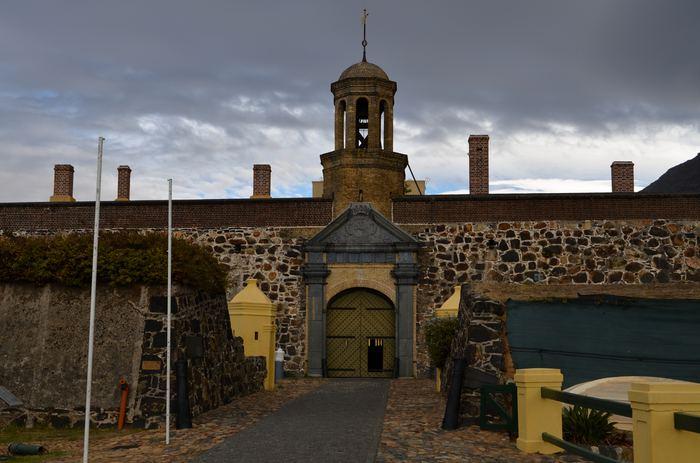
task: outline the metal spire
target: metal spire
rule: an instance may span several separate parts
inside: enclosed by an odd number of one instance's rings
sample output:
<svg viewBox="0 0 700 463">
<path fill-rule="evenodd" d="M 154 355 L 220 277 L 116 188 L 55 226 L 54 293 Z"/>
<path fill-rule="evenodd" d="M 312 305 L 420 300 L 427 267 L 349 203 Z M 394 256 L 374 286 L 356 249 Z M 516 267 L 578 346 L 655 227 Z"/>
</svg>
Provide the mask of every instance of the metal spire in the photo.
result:
<svg viewBox="0 0 700 463">
<path fill-rule="evenodd" d="M 362 43 L 363 49 L 363 56 L 362 61 L 365 62 L 367 61 L 366 56 L 366 48 L 367 44 L 366 35 L 366 27 L 368 14 L 366 9 L 363 9 L 362 19 L 363 29 L 363 39 Z"/>
</svg>

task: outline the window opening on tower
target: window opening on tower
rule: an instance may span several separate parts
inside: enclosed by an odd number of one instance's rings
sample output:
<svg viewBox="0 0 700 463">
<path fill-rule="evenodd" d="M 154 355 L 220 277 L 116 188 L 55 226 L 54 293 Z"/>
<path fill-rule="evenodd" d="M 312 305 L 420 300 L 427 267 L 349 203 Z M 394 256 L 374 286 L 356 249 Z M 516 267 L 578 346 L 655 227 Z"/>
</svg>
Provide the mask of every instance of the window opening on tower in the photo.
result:
<svg viewBox="0 0 700 463">
<path fill-rule="evenodd" d="M 369 125 L 369 115 L 368 100 L 365 98 L 358 98 L 356 105 L 356 116 L 357 138 L 357 148 L 367 148 Z"/>
<path fill-rule="evenodd" d="M 385 113 L 386 101 L 382 100 L 379 107 L 380 113 L 380 135 L 379 139 L 380 149 L 383 149 L 385 142 Z"/>
</svg>

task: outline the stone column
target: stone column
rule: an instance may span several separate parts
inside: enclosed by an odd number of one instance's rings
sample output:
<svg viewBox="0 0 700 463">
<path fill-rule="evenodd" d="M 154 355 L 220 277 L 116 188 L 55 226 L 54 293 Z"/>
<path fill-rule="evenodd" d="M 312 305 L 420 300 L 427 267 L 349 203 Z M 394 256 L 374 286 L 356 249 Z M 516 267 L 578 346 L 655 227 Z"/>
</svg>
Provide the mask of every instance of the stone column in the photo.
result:
<svg viewBox="0 0 700 463">
<path fill-rule="evenodd" d="M 379 103 L 378 98 L 373 96 L 369 98 L 368 109 L 368 149 L 380 149 L 381 147 L 380 141 L 381 129 L 381 116 L 379 110 Z"/>
<path fill-rule="evenodd" d="M 335 149 L 339 150 L 344 148 L 344 141 L 345 133 L 344 135 L 345 104 L 344 100 L 340 100 L 336 103 L 335 112 Z"/>
<path fill-rule="evenodd" d="M 307 251 L 307 263 L 304 267 L 303 274 L 306 283 L 307 297 L 307 309 L 306 313 L 307 325 L 307 354 L 308 376 L 325 376 L 326 365 L 325 360 L 325 282 L 329 272 L 326 265 L 323 261 L 323 250 L 311 247 Z"/>
<path fill-rule="evenodd" d="M 346 142 L 345 147 L 351 149 L 357 148 L 356 125 L 356 100 L 349 96 L 347 103 L 346 110 Z"/>
<path fill-rule="evenodd" d="M 414 291 L 419 273 L 418 267 L 415 263 L 413 248 L 398 249 L 396 266 L 392 273 L 396 280 L 397 295 L 396 300 L 396 336 L 397 350 L 396 348 L 398 377 L 414 377 L 414 353 L 415 341 L 414 337 L 415 327 L 414 302 Z"/>
<path fill-rule="evenodd" d="M 385 123 L 384 134 L 384 145 L 383 149 L 387 151 L 393 151 L 393 103 L 390 101 L 386 101 L 385 108 L 384 125 Z"/>
</svg>

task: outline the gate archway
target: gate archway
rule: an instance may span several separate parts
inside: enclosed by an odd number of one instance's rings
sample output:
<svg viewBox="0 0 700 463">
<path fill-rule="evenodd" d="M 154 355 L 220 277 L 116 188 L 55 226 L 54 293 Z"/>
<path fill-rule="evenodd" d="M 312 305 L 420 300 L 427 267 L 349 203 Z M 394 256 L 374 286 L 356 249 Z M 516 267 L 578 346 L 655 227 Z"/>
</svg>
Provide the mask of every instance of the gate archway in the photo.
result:
<svg viewBox="0 0 700 463">
<path fill-rule="evenodd" d="M 326 351 L 327 375 L 331 377 L 395 377 L 395 309 L 391 301 L 376 291 L 365 288 L 356 288 L 341 292 L 330 301 L 327 307 Z"/>
</svg>

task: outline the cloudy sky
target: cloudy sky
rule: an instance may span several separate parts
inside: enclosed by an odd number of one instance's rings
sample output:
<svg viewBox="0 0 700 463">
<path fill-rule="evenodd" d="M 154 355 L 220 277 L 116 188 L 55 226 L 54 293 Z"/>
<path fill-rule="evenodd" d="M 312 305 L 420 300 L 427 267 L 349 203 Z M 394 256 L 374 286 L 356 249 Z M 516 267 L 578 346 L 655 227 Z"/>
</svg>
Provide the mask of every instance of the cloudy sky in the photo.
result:
<svg viewBox="0 0 700 463">
<path fill-rule="evenodd" d="M 491 191 L 609 191 L 610 162 L 629 159 L 635 162 L 637 187 L 643 187 L 671 167 L 700 152 L 700 3 L 696 0 L 582 0 L 440 1 L 409 0 L 341 1 L 175 1 L 64 1 L 4 0 L 0 10 L 0 201 L 45 201 L 51 194 L 53 164 L 70 163 L 76 167 L 75 196 L 83 200 L 94 199 L 96 138 L 105 135 L 104 199 L 116 196 L 116 166 L 126 163 L 132 167 L 132 199 L 153 199 L 166 197 L 166 177 L 174 178 L 176 198 L 248 197 L 251 193 L 252 163 L 272 164 L 274 196 L 309 196 L 312 181 L 322 177 L 318 154 L 332 150 L 332 96 L 328 88 L 345 67 L 361 59 L 360 11 L 369 8 L 368 59 L 382 66 L 398 85 L 395 107 L 395 150 L 408 154 L 416 176 L 428 179 L 428 193 L 458 192 L 467 189 L 467 138 L 471 132 L 491 135 Z"/>
</svg>

